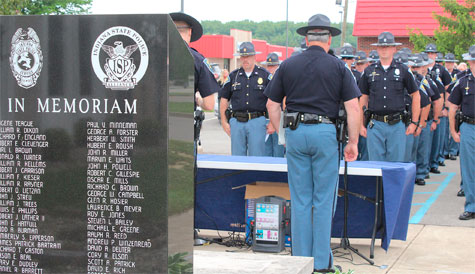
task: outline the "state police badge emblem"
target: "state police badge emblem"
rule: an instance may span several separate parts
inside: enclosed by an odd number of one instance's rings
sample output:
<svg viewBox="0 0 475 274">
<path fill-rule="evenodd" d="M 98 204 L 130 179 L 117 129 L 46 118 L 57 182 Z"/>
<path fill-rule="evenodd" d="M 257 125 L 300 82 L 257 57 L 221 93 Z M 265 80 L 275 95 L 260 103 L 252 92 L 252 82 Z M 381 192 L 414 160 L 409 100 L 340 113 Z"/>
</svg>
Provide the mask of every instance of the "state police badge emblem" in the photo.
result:
<svg viewBox="0 0 475 274">
<path fill-rule="evenodd" d="M 142 37 L 134 30 L 128 27 L 122 26 L 115 26 L 104 31 L 96 40 L 93 46 L 91 57 L 92 66 L 96 75 L 102 82 L 105 87 L 114 90 L 126 90 L 133 89 L 143 77 L 147 69 L 149 56 L 147 45 Z M 134 54 L 138 49 L 138 53 Z"/>
<path fill-rule="evenodd" d="M 28 28 L 28 30 L 24 30 L 20 27 L 12 37 L 11 46 L 10 65 L 13 75 L 17 81 L 17 84 L 21 87 L 28 89 L 36 85 L 37 80 L 40 75 L 43 63 L 43 57 L 38 36 L 32 28 Z"/>
</svg>

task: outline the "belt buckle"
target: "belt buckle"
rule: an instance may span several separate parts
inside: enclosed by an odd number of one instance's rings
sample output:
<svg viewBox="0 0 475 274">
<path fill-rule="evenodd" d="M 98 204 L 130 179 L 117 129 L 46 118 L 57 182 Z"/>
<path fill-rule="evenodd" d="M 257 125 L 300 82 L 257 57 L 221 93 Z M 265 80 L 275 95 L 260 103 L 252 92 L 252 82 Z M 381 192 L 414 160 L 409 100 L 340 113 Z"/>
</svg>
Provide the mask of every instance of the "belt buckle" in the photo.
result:
<svg viewBox="0 0 475 274">
<path fill-rule="evenodd" d="M 251 113 L 248 112 L 248 120 L 251 120 Z"/>
</svg>

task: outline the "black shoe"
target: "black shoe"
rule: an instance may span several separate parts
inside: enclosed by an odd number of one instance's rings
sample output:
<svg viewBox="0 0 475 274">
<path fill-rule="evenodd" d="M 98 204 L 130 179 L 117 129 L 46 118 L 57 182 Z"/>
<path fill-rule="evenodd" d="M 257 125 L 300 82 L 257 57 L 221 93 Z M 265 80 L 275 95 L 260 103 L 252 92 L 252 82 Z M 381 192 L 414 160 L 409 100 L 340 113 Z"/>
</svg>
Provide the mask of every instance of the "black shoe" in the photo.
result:
<svg viewBox="0 0 475 274">
<path fill-rule="evenodd" d="M 426 174 L 425 179 L 430 179 L 430 175 L 428 174 Z"/>
<path fill-rule="evenodd" d="M 444 155 L 445 160 L 446 159 L 449 159 L 449 155 Z"/>
<path fill-rule="evenodd" d="M 463 188 L 462 190 L 461 188 L 457 194 L 458 197 L 464 197 L 465 195 Z"/>
<path fill-rule="evenodd" d="M 438 162 L 438 165 L 441 166 L 446 166 L 444 162 Z"/>
<path fill-rule="evenodd" d="M 334 267 L 335 269 L 318 269 L 314 269 L 314 274 L 315 272 L 318 273 L 334 273 L 336 272 L 335 268 L 336 269 L 340 270 L 338 271 L 341 272 L 342 272 L 342 270 L 341 266 L 337 265 L 334 265 Z"/>
<path fill-rule="evenodd" d="M 441 172 L 437 169 L 439 168 L 430 168 L 430 172 L 436 174 L 440 174 Z"/>
<path fill-rule="evenodd" d="M 475 212 L 468 212 L 466 211 L 462 213 L 459 217 L 460 220 L 466 220 L 475 219 Z"/>
<path fill-rule="evenodd" d="M 418 178 L 417 180 L 416 178 L 415 184 L 417 185 L 421 185 L 421 186 L 425 185 L 425 180 L 420 178 Z"/>
<path fill-rule="evenodd" d="M 452 155 L 449 155 L 449 159 L 452 160 L 456 160 L 456 156 Z"/>
</svg>

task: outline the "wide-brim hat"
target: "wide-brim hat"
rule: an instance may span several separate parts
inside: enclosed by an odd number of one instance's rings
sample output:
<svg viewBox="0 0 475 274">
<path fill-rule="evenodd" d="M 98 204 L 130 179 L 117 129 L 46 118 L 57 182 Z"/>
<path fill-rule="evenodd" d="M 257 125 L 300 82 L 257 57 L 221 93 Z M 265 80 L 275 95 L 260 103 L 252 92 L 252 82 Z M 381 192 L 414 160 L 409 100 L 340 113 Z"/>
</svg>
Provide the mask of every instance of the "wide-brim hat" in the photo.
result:
<svg viewBox="0 0 475 274">
<path fill-rule="evenodd" d="M 271 53 L 269 53 L 265 61 L 261 62 L 262 65 L 272 66 L 279 65 L 281 62 L 277 53 L 273 52 Z"/>
<path fill-rule="evenodd" d="M 343 46 L 340 50 L 340 57 L 343 58 L 348 58 L 352 59 L 355 58 L 354 51 L 353 47 L 349 46 Z"/>
<path fill-rule="evenodd" d="M 463 55 L 463 60 L 468 61 L 474 61 L 475 59 L 475 45 L 473 45 L 469 48 L 469 52 L 464 54 Z"/>
<path fill-rule="evenodd" d="M 328 30 L 333 37 L 341 34 L 341 30 L 337 28 L 331 26 L 331 24 L 330 19 L 326 16 L 322 14 L 317 14 L 310 17 L 310 18 L 307 26 L 301 27 L 297 29 L 297 33 L 301 35 L 306 36 L 308 31 L 311 30 L 315 29 Z"/>
<path fill-rule="evenodd" d="M 413 56 L 409 59 L 408 65 L 414 67 L 420 67 L 428 65 L 428 62 L 423 59 L 422 55 L 418 54 L 417 54 Z"/>
<path fill-rule="evenodd" d="M 455 59 L 455 55 L 452 53 L 447 53 L 445 56 L 445 62 L 457 62 L 460 60 Z"/>
<path fill-rule="evenodd" d="M 370 44 L 373 46 L 395 46 L 402 45 L 402 43 L 399 43 L 395 42 L 395 38 L 393 34 L 390 32 L 382 32 L 382 33 L 378 35 L 378 42 L 376 43 Z"/>
<path fill-rule="evenodd" d="M 239 46 L 238 53 L 232 54 L 235 56 L 250 56 L 262 53 L 260 52 L 256 52 L 254 46 L 251 42 L 242 42 Z"/>
<path fill-rule="evenodd" d="M 174 13 L 170 13 L 170 15 L 173 21 L 183 21 L 187 23 L 189 25 L 192 30 L 191 38 L 190 42 L 193 42 L 199 40 L 203 34 L 203 29 L 201 23 L 193 17 L 187 14 L 180 12 L 176 12 Z"/>
<path fill-rule="evenodd" d="M 428 65 L 429 65 L 435 62 L 436 61 L 428 57 L 428 54 L 425 52 L 421 52 L 423 53 L 420 53 L 423 59 L 427 64 Z"/>
<path fill-rule="evenodd" d="M 366 54 L 364 51 L 357 51 L 355 55 L 355 62 L 356 64 L 360 64 L 367 63 L 368 61 Z"/>
<path fill-rule="evenodd" d="M 443 62 L 445 61 L 444 56 L 441 52 L 438 52 L 435 60 L 437 62 Z"/>
<path fill-rule="evenodd" d="M 429 53 L 438 53 L 437 48 L 437 46 L 435 44 L 431 43 L 429 44 L 427 44 L 425 48 L 424 52 Z"/>
</svg>

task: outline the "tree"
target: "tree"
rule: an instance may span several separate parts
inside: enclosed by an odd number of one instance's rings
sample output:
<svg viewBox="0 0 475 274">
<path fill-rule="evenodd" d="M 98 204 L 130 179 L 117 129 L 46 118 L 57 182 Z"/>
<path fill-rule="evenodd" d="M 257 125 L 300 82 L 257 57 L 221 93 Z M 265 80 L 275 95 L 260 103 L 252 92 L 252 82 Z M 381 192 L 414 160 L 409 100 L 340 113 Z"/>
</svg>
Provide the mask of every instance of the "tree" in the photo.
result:
<svg viewBox="0 0 475 274">
<path fill-rule="evenodd" d="M 92 0 L 1 0 L 0 7 L 0 15 L 48 15 L 71 14 L 84 14 L 89 13 L 91 8 Z"/>
<path fill-rule="evenodd" d="M 468 48 L 475 43 L 475 0 L 467 0 L 463 3 L 459 3 L 455 0 L 438 0 L 439 4 L 447 15 L 440 15 L 433 12 L 433 18 L 439 22 L 439 28 L 435 30 L 433 38 L 423 35 L 420 30 L 415 31 L 414 29 L 410 29 L 410 40 L 414 45 L 416 51 L 423 51 L 428 43 L 435 43 L 439 51 L 445 53 L 452 52 L 456 55 L 457 59 L 462 60 L 461 57 L 463 53 L 467 52 Z"/>
<path fill-rule="evenodd" d="M 216 34 L 229 35 L 230 29 L 237 29 L 251 31 L 253 39 L 266 40 L 269 44 L 280 45 L 286 45 L 286 21 L 274 22 L 269 21 L 257 22 L 244 20 L 242 21 L 235 21 L 223 23 L 219 21 L 201 21 L 205 34 Z M 303 37 L 295 32 L 299 27 L 306 26 L 308 23 L 297 23 L 289 21 L 288 25 L 289 31 L 288 41 L 289 47 L 299 47 Z M 354 46 L 356 46 L 357 41 L 356 37 L 351 36 L 347 36 L 346 42 L 350 43 Z M 339 47 L 340 43 L 340 35 L 332 39 L 332 47 Z M 352 34 L 353 24 L 347 24 L 348 32 Z M 340 28 L 340 24 L 333 23 L 332 26 L 335 27 Z"/>
</svg>

